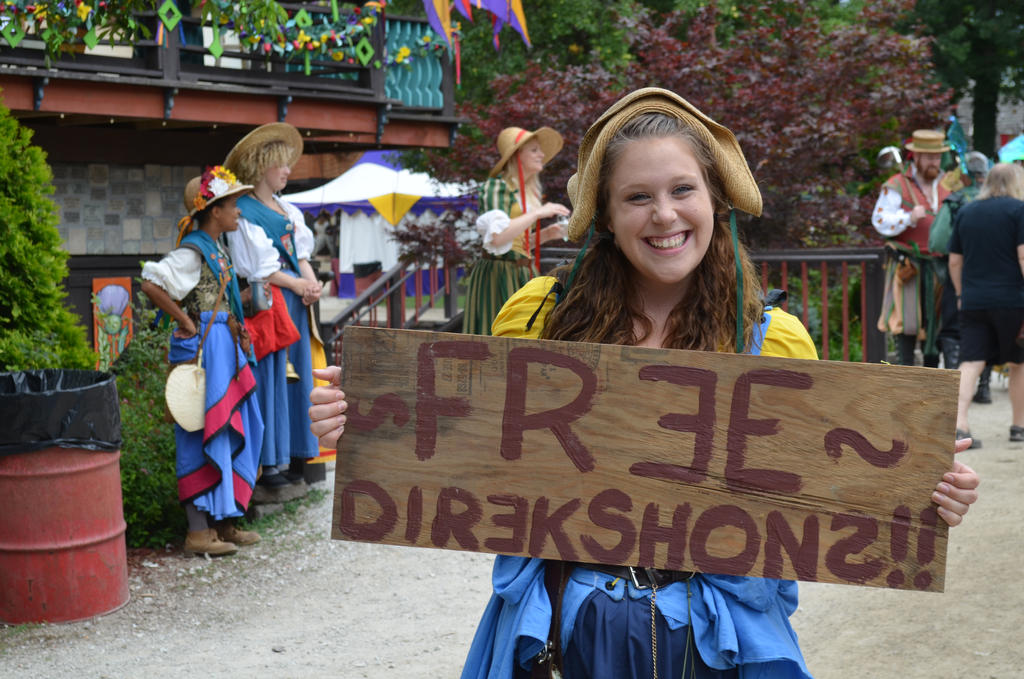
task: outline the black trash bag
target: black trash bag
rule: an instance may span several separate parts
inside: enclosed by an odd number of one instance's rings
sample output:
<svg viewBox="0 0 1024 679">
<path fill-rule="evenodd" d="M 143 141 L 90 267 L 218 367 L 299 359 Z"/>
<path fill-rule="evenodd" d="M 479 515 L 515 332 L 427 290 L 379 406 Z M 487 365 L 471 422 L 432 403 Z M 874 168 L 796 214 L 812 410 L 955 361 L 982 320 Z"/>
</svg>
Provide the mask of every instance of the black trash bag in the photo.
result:
<svg viewBox="0 0 1024 679">
<path fill-rule="evenodd" d="M 109 373 L 86 370 L 45 369 L 13 372 L 0 372 L 0 455 L 29 452 L 56 446 L 101 451 L 119 451 L 122 443 L 119 403 L 115 377 Z"/>
</svg>

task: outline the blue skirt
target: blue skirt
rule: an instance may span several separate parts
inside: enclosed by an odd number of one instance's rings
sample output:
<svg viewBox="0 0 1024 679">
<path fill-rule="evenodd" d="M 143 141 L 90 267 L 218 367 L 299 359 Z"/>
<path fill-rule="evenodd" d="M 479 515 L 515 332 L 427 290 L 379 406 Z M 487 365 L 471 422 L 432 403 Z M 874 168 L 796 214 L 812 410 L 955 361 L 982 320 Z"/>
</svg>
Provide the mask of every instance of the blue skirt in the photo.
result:
<svg viewBox="0 0 1024 679">
<path fill-rule="evenodd" d="M 287 349 L 281 349 L 268 354 L 258 361 L 254 370 L 257 382 L 257 396 L 265 427 L 261 447 L 260 464 L 264 466 L 276 466 L 289 463 L 290 457 L 290 430 L 286 375 Z"/>
<path fill-rule="evenodd" d="M 659 676 L 678 678 L 811 679 L 788 619 L 797 608 L 797 588 L 795 582 L 746 577 L 699 574 L 687 582 L 676 582 L 656 590 L 655 619 Z M 562 599 L 560 634 L 565 679 L 643 678 L 652 676 L 651 590 L 639 590 L 623 580 L 588 568 L 576 567 L 568 579 Z M 529 671 L 548 637 L 552 612 L 544 581 L 545 561 L 511 556 L 497 556 L 492 579 L 494 591 L 481 619 L 461 675 L 463 679 L 518 679 Z"/>
<path fill-rule="evenodd" d="M 613 679 L 654 676 L 653 665 L 655 654 L 657 661 L 657 676 L 687 679 L 739 679 L 738 668 L 719 670 L 708 667 L 700 657 L 689 625 L 672 630 L 663 615 L 655 609 L 655 624 L 657 643 L 657 654 L 652 651 L 652 607 L 649 597 L 639 598 L 625 597 L 618 602 L 596 589 L 584 601 L 577 615 L 570 642 L 563 655 L 563 676 L 567 679 Z"/>
<path fill-rule="evenodd" d="M 202 366 L 205 371 L 205 428 L 189 433 L 176 424 L 176 468 L 180 502 L 190 502 L 216 520 L 244 515 L 251 497 L 258 469 L 260 446 L 263 435 L 263 422 L 255 395 L 256 381 L 251 369 L 227 325 L 228 313 L 219 312 L 203 345 Z M 194 358 L 212 312 L 202 312 L 197 335 L 187 339 L 172 337 L 169 357 L 172 364 Z"/>
<path fill-rule="evenodd" d="M 286 389 L 289 414 L 289 451 L 291 459 L 304 459 L 319 456 L 318 441 L 310 430 L 311 422 L 309 416 L 310 401 L 309 396 L 313 386 L 309 312 L 308 308 L 302 301 L 302 297 L 283 287 L 281 291 L 285 299 L 292 320 L 301 338 L 287 348 L 288 357 L 299 376 L 299 381 L 287 384 Z M 295 276 L 291 271 L 282 269 L 282 273 Z"/>
</svg>

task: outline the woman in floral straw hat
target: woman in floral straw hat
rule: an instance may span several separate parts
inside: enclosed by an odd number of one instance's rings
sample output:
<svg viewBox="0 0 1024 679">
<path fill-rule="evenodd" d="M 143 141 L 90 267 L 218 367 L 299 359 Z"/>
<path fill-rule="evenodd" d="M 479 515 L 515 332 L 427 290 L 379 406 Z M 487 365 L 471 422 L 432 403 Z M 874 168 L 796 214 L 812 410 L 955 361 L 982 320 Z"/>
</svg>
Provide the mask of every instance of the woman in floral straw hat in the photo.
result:
<svg viewBox="0 0 1024 679">
<path fill-rule="evenodd" d="M 239 183 L 232 173 L 219 165 L 192 179 L 185 188 L 184 201 L 188 215 L 181 220 L 177 247 L 159 261 L 143 264 L 141 290 L 178 324 L 171 336 L 169 358 L 172 364 L 198 361 L 205 374 L 204 415 L 197 424 L 175 425 L 178 489 L 189 525 L 184 547 L 187 553 L 218 555 L 235 553 L 237 546 L 260 542 L 258 533 L 237 529 L 234 519 L 245 514 L 258 473 L 263 424 L 255 394 L 256 382 L 248 361 L 241 296 L 230 257 L 219 244 L 219 235 L 238 229 L 239 211 L 236 204 L 237 197 L 253 188 Z M 176 396 L 169 392 L 169 402 Z"/>
<path fill-rule="evenodd" d="M 242 217 L 238 231 L 227 235 L 229 246 L 241 276 L 255 288 L 264 287 L 269 290 L 270 309 L 252 309 L 260 403 L 266 426 L 261 462 L 264 469 L 259 484 L 271 488 L 302 482 L 303 462 L 320 454 L 316 440 L 309 432 L 308 393 L 313 386 L 311 345 L 318 337 L 317 323 L 310 318 L 310 306 L 319 299 L 321 288 L 310 263 L 315 238 L 299 210 L 278 196 L 287 184 L 291 169 L 302 155 L 303 141 L 297 129 L 286 123 L 271 123 L 257 127 L 236 144 L 225 160 L 225 166 L 237 173 L 240 179 L 255 186 L 252 193 L 239 199 Z"/>
<path fill-rule="evenodd" d="M 534 229 L 540 220 L 569 215 L 569 209 L 559 203 L 543 202 L 539 175 L 543 167 L 562 149 L 562 135 L 547 126 L 532 131 L 510 126 L 498 134 L 497 145 L 500 156 L 480 190 L 479 211 L 476 227 L 483 239 L 484 256 L 474 264 L 467 281 L 467 290 L 462 332 L 489 335 L 493 319 L 506 300 L 536 274 L 535 257 L 541 243 L 564 236 L 563 226 L 556 224 Z"/>
<path fill-rule="evenodd" d="M 567 188 L 574 207 L 568 237 L 584 244 L 575 263 L 527 284 L 506 303 L 494 322 L 494 335 L 813 359 L 815 347 L 799 320 L 779 309 L 764 306 L 755 269 L 735 234 L 733 209 L 760 215 L 761 196 L 734 135 L 673 92 L 647 87 L 627 95 L 604 113 L 586 134 L 580 148 L 578 171 Z M 486 609 L 463 670 L 463 679 L 563 676 L 569 679 L 644 677 L 805 679 L 810 676 L 788 618 L 797 608 L 797 585 L 793 581 L 497 556 L 493 576 L 494 593 Z M 311 394 L 313 429 L 324 445 L 333 445 L 344 432 L 347 404 L 338 367 L 321 373 L 336 386 L 319 388 Z M 956 462 L 931 495 L 943 520 L 956 526 L 977 497 L 978 476 L 968 467 Z M 965 450 L 970 440 L 961 440 L 955 449 Z"/>
</svg>

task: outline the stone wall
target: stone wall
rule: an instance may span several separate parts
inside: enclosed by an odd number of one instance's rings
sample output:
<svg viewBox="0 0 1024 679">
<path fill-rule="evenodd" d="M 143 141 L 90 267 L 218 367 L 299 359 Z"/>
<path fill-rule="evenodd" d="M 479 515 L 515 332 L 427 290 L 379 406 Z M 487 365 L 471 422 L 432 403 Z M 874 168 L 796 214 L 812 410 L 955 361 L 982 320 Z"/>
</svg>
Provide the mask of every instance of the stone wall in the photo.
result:
<svg viewBox="0 0 1024 679">
<path fill-rule="evenodd" d="M 58 206 L 60 218 L 59 231 L 68 252 L 73 255 L 163 255 L 172 249 L 175 243 L 177 222 L 184 215 L 183 192 L 187 180 L 201 173 L 199 166 L 171 166 L 152 164 L 137 166 L 105 164 L 57 163 L 52 165 L 55 189 L 54 200 Z"/>
<path fill-rule="evenodd" d="M 996 125 L 997 136 L 996 141 L 997 146 L 1009 141 L 1024 132 L 1024 102 L 1017 101 L 1001 97 L 999 102 Z M 956 114 L 963 129 L 969 140 L 973 135 L 972 123 L 973 109 L 973 101 L 971 97 L 964 97 L 957 105 Z"/>
</svg>

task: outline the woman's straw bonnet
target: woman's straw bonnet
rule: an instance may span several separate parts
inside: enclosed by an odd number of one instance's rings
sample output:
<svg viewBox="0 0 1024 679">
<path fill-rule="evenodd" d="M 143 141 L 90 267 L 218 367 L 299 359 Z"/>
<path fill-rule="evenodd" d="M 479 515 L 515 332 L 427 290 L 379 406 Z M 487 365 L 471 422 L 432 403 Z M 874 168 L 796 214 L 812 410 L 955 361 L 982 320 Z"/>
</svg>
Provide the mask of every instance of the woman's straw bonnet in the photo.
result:
<svg viewBox="0 0 1024 679">
<path fill-rule="evenodd" d="M 289 167 L 294 167 L 303 153 L 303 140 L 301 135 L 295 127 L 287 123 L 276 122 L 262 125 L 253 130 L 236 143 L 224 161 L 224 165 L 232 170 L 237 171 L 241 160 L 254 149 L 271 142 L 280 141 L 285 143 L 290 151 L 288 163 Z"/>
<path fill-rule="evenodd" d="M 550 127 L 542 127 L 532 131 L 517 127 L 510 127 L 502 130 L 498 135 L 497 146 L 501 157 L 490 173 L 490 177 L 497 177 L 511 158 L 523 145 L 536 138 L 544 153 L 544 162 L 545 166 L 563 147 L 563 140 L 560 134 Z"/>
<path fill-rule="evenodd" d="M 190 216 L 222 199 L 250 191 L 255 187 L 251 185 L 238 183 L 233 173 L 222 166 L 217 166 L 207 170 L 203 175 L 194 177 L 186 184 L 183 197 L 184 205 Z"/>
<path fill-rule="evenodd" d="M 680 96 L 665 89 L 649 87 L 637 90 L 625 96 L 606 111 L 588 130 L 579 148 L 577 172 L 568 181 L 568 194 L 573 206 L 568 228 L 568 238 L 576 242 L 582 238 L 595 215 L 601 168 L 608 144 L 627 122 L 642 114 L 657 113 L 682 120 L 708 144 L 724 183 L 727 198 L 733 207 L 757 216 L 761 215 L 762 205 L 761 195 L 738 143 L 731 131 L 712 120 Z"/>
</svg>

